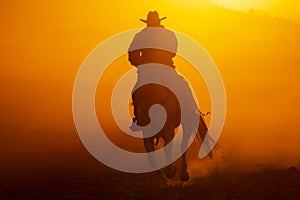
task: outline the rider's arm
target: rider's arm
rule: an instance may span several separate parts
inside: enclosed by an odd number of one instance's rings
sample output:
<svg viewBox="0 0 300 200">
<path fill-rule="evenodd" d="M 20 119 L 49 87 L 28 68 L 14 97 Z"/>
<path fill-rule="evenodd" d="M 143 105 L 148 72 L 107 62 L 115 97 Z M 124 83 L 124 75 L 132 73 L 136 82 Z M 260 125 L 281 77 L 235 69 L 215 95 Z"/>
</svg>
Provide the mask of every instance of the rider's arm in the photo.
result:
<svg viewBox="0 0 300 200">
<path fill-rule="evenodd" d="M 135 66 L 135 67 L 139 65 L 140 63 L 141 58 L 140 54 L 140 50 L 133 50 L 135 51 L 128 52 L 128 60 L 130 61 L 131 65 Z"/>
</svg>

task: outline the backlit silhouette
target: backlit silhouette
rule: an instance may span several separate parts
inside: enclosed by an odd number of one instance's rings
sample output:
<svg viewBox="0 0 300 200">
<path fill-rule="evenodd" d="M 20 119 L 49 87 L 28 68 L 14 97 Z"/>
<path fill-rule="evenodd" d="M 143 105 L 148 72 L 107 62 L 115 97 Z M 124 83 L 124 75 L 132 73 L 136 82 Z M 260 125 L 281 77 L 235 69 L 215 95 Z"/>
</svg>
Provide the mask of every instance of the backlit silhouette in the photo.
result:
<svg viewBox="0 0 300 200">
<path fill-rule="evenodd" d="M 199 118 L 198 134 L 202 142 L 207 132 L 207 128 L 201 116 L 188 84 L 175 70 L 175 65 L 172 59 L 175 57 L 177 49 L 177 40 L 173 32 L 164 28 L 161 24 L 161 20 L 166 18 L 159 18 L 158 13 L 149 11 L 147 20 L 140 20 L 148 26 L 135 36 L 128 51 L 129 59 L 130 63 L 138 69 L 138 80 L 135 87 L 132 92 L 132 96 L 134 111 L 133 125 L 131 127 L 132 130 L 139 131 L 138 125 L 144 127 L 150 123 L 149 110 L 152 105 L 159 104 L 165 108 L 167 115 L 167 119 L 162 129 L 154 136 L 143 139 L 145 148 L 147 152 L 154 152 L 148 157 L 150 165 L 156 165 L 154 156 L 155 146 L 161 137 L 164 141 L 164 147 L 171 142 L 175 134 L 174 130 L 181 124 L 182 116 L 185 120 Z M 191 116 L 183 116 L 181 110 L 179 102 L 175 95 L 170 89 L 159 84 L 148 84 L 140 86 L 142 81 L 161 80 L 163 79 L 167 80 L 176 87 L 185 100 L 183 105 L 184 109 L 190 110 Z M 183 135 L 182 146 L 187 146 L 192 132 L 195 127 L 183 126 Z M 185 151 L 182 157 L 181 179 L 186 182 L 189 178 L 187 170 L 186 156 Z M 137 45 L 142 43 L 146 46 L 149 44 L 160 44 L 164 43 L 169 51 L 156 48 L 150 48 L 136 49 Z M 172 164 L 164 169 L 165 175 L 169 178 L 173 178 L 176 173 L 176 167 Z M 171 147 L 165 149 L 166 159 L 171 159 Z"/>
</svg>

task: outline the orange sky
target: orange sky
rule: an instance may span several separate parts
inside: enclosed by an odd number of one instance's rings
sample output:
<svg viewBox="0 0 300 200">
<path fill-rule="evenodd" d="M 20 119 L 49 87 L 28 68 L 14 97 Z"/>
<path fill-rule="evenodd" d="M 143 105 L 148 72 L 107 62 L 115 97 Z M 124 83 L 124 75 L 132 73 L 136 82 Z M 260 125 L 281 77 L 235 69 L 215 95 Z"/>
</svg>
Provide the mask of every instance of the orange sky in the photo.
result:
<svg viewBox="0 0 300 200">
<path fill-rule="evenodd" d="M 222 8 L 202 0 L 202 4 L 198 3 L 192 8 L 176 1 L 164 1 L 138 2 L 132 0 L 128 1 L 92 1 L 88 2 L 60 1 L 43 2 L 27 1 L 20 1 L 16 4 L 5 1 L 0 3 L 0 17 L 1 71 L 0 79 L 1 89 L 1 126 L 3 130 L 0 137 L 1 147 L 8 152 L 36 151 L 41 152 L 62 151 L 66 148 L 72 146 L 76 137 L 71 110 L 73 82 L 81 63 L 90 51 L 100 42 L 118 32 L 144 26 L 138 19 L 146 17 L 148 11 L 155 9 L 159 11 L 161 16 L 169 17 L 164 22 L 165 26 L 191 36 L 206 48 L 216 62 L 223 77 L 228 97 L 228 111 L 225 126 L 220 140 L 230 158 L 228 162 L 239 159 L 246 164 L 254 161 L 258 163 L 279 163 L 283 165 L 299 164 L 300 150 L 298 146 L 300 141 L 298 117 L 300 113 L 299 104 L 300 96 L 299 73 L 300 23 L 292 21 Z M 184 69 L 185 63 L 176 58 L 178 69 Z M 185 73 L 190 77 L 191 71 Z M 203 106 L 209 109 L 209 104 Z M 129 62 L 123 65 L 129 66 Z"/>
</svg>

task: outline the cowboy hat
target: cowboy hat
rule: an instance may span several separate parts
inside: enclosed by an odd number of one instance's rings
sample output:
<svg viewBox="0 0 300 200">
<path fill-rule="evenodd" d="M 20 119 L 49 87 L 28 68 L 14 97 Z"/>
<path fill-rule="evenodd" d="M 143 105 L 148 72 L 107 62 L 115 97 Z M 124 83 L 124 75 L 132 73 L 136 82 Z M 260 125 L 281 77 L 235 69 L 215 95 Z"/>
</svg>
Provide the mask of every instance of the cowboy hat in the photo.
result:
<svg viewBox="0 0 300 200">
<path fill-rule="evenodd" d="M 159 18 L 158 12 L 156 11 L 149 11 L 148 15 L 147 16 L 147 20 L 141 19 L 139 20 L 141 21 L 148 24 L 156 23 L 160 24 L 160 21 L 165 19 L 168 17 Z"/>
</svg>

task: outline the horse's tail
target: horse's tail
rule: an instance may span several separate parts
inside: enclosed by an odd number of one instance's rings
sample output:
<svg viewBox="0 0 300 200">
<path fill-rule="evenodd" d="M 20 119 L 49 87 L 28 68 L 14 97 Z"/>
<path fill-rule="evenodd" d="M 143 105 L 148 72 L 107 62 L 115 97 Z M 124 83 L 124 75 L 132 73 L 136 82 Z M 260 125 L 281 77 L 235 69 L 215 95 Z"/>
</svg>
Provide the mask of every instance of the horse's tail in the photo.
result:
<svg viewBox="0 0 300 200">
<path fill-rule="evenodd" d="M 198 140 L 202 142 L 202 146 L 203 145 L 207 145 L 209 147 L 214 140 L 209 134 L 208 131 L 208 129 L 204 120 L 203 117 L 211 114 L 212 113 L 208 112 L 205 114 L 204 114 L 200 111 L 199 110 L 200 115 L 199 118 L 199 122 L 198 129 L 196 137 Z M 208 155 L 211 159 L 213 158 L 213 154 L 211 150 Z M 210 137 L 206 140 L 208 143 L 209 144 L 205 144 L 203 143 L 205 138 L 205 137 Z"/>
</svg>

